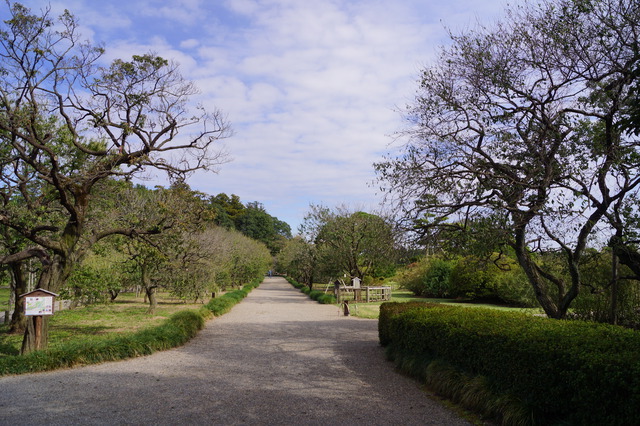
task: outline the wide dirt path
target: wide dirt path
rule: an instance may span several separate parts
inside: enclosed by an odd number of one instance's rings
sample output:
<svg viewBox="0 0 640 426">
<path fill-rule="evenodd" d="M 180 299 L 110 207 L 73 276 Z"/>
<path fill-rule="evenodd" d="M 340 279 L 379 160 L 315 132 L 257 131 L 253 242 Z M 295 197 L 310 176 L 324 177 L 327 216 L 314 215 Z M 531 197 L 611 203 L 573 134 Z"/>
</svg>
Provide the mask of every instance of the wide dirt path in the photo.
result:
<svg viewBox="0 0 640 426">
<path fill-rule="evenodd" d="M 323 305 L 311 301 L 281 278 L 269 278 L 229 313 L 210 321 L 197 337 L 183 347 L 140 358 L 62 371 L 0 378 L 0 425 L 39 424 L 134 424 L 303 425 L 461 425 L 468 424 L 426 396 L 416 382 L 395 372 L 392 364 L 384 359 L 383 349 L 378 345 L 376 321 L 340 316 L 335 306 Z"/>
</svg>

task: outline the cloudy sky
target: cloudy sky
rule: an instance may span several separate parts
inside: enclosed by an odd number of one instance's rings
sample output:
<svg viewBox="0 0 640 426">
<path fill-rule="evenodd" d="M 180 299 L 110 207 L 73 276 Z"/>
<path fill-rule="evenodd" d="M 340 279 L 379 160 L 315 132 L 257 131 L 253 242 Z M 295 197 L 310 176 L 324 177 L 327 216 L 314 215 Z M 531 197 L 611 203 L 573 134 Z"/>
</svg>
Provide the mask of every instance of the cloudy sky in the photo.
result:
<svg viewBox="0 0 640 426">
<path fill-rule="evenodd" d="M 269 213 L 290 224 L 295 232 L 312 202 L 331 207 L 342 204 L 369 211 L 376 210 L 381 199 L 374 184 L 375 175 L 372 165 L 395 146 L 393 134 L 405 126 L 399 111 L 415 94 L 420 69 L 429 63 L 439 46 L 448 43 L 447 27 L 456 32 L 475 26 L 477 22 L 491 23 L 502 14 L 504 2 L 492 0 L 73 0 L 58 1 L 24 0 L 20 2 L 35 11 L 50 5 L 56 15 L 66 8 L 78 17 L 84 38 L 105 44 L 107 58 L 130 59 L 131 55 L 153 51 L 180 64 L 183 75 L 196 83 L 201 92 L 196 101 L 211 109 L 218 108 L 226 114 L 235 134 L 224 143 L 233 161 L 222 166 L 219 173 L 196 174 L 188 181 L 192 188 L 214 195 L 219 193 L 236 194 L 245 202 L 256 201 L 263 203 Z"/>
</svg>

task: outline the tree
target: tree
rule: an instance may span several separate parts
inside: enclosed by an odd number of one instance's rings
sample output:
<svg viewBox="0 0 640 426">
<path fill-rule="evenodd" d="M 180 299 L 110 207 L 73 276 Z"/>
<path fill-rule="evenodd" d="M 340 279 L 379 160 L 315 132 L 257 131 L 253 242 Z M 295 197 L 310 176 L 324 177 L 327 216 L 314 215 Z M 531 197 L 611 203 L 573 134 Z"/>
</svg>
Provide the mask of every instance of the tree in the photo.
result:
<svg viewBox="0 0 640 426">
<path fill-rule="evenodd" d="M 244 204 L 241 201 L 239 196 L 232 194 L 230 198 L 226 193 L 222 193 L 211 197 L 209 201 L 211 206 L 215 213 L 215 223 L 227 229 L 235 229 L 235 224 L 239 216 L 244 212 L 245 208 Z"/>
<path fill-rule="evenodd" d="M 263 243 L 268 247 L 271 253 L 275 255 L 282 247 L 284 242 L 287 238 L 291 238 L 291 231 L 289 225 L 268 214 L 261 203 L 255 202 L 249 202 L 246 206 L 242 213 L 238 215 L 235 222 L 237 231 L 238 230 L 247 236 Z"/>
<path fill-rule="evenodd" d="M 41 264 L 37 287 L 57 292 L 92 244 L 111 235 L 135 235 L 160 232 L 160 228 L 144 229 L 131 225 L 104 228 L 91 226 L 90 208 L 94 190 L 99 183 L 108 179 L 130 180 L 150 169 L 166 172 L 171 179 L 181 180 L 189 173 L 197 169 L 214 170 L 225 158 L 223 152 L 212 149 L 216 141 L 229 135 L 230 131 L 220 112 L 208 113 L 201 109 L 195 114 L 189 112 L 188 100 L 196 91 L 193 84 L 183 79 L 177 65 L 150 53 L 133 57 L 131 61 L 116 60 L 108 67 L 99 66 L 97 62 L 105 50 L 81 41 L 77 32 L 78 24 L 67 10 L 55 21 L 46 9 L 38 16 L 18 3 L 7 2 L 11 16 L 0 33 L 0 136 L 2 141 L 0 152 L 0 226 L 9 229 L 28 241 L 24 248 L 1 257 L 1 264 L 36 258 Z M 22 352 L 33 350 L 33 324 L 28 322 Z M 179 136 L 182 130 L 192 129 L 188 136 Z M 46 339 L 46 324 L 43 335 Z"/>
<path fill-rule="evenodd" d="M 396 238 L 392 225 L 386 220 L 379 216 L 363 212 L 349 212 L 347 208 L 342 207 L 332 211 L 325 207 L 311 205 L 311 212 L 304 218 L 303 229 L 307 234 L 307 238 L 315 244 L 317 252 L 317 269 L 324 277 L 334 277 L 348 274 L 352 277 L 358 277 L 362 279 L 366 275 L 377 277 L 383 276 L 394 264 L 396 244 Z"/>
<path fill-rule="evenodd" d="M 214 197 L 210 197 L 210 204 L 215 213 L 215 223 L 228 229 L 235 229 L 247 236 L 263 243 L 267 245 L 274 256 L 283 246 L 286 240 L 292 238 L 290 226 L 286 223 L 271 215 L 267 212 L 262 204 L 256 201 L 247 203 L 245 206 L 237 195 L 233 194 L 230 197 L 224 193 L 220 193 Z"/>
<path fill-rule="evenodd" d="M 130 197 L 121 197 L 120 211 L 138 220 L 145 230 L 153 226 L 163 229 L 161 233 L 135 235 L 121 241 L 123 250 L 128 254 L 128 269 L 132 280 L 144 289 L 149 303 L 149 313 L 154 313 L 157 305 L 156 296 L 157 289 L 164 288 L 182 296 L 201 297 L 210 283 L 202 269 L 202 262 L 209 254 L 207 248 L 199 244 L 198 237 L 208 226 L 212 226 L 213 217 L 205 195 L 191 189 L 184 182 L 176 182 L 170 188 L 157 187 L 152 190 L 139 186 L 129 192 Z"/>
<path fill-rule="evenodd" d="M 215 285 L 219 288 L 237 287 L 264 276 L 265 272 L 270 269 L 272 262 L 272 257 L 264 244 L 248 237 L 235 230 L 230 230 L 220 227 L 214 227 L 206 230 L 200 237 L 202 246 L 208 248 L 207 261 L 215 275 Z"/>
<path fill-rule="evenodd" d="M 482 28 L 452 37 L 452 46 L 443 49 L 436 63 L 423 72 L 416 102 L 409 107 L 410 138 L 399 157 L 388 159 L 376 165 L 382 183 L 390 198 L 404 209 L 404 217 L 412 219 L 428 214 L 424 227 L 441 227 L 464 222 L 466 218 L 499 217 L 497 232 L 503 235 L 502 242 L 512 247 L 534 290 L 538 301 L 549 317 L 563 318 L 580 290 L 582 279 L 580 263 L 589 242 L 616 226 L 615 212 L 637 193 L 640 177 L 638 165 L 638 137 L 621 125 L 635 96 L 633 88 L 638 84 L 638 33 L 640 29 L 640 4 L 631 0 L 553 0 L 509 9 L 505 19 L 493 28 Z M 536 260 L 535 251 L 558 251 L 563 257 L 569 278 L 558 275 Z"/>
<path fill-rule="evenodd" d="M 284 273 L 294 278 L 299 282 L 307 284 L 311 289 L 313 284 L 314 272 L 316 265 L 317 254 L 315 246 L 300 236 L 287 240 L 283 248 L 276 256 L 276 270 L 281 273 Z"/>
</svg>

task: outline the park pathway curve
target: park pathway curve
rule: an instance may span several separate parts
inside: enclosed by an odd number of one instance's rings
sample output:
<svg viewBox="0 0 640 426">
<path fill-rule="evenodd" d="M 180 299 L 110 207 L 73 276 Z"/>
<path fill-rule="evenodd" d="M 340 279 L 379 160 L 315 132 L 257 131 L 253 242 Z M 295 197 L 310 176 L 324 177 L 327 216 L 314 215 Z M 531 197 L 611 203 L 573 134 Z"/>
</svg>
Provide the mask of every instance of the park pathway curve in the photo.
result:
<svg viewBox="0 0 640 426">
<path fill-rule="evenodd" d="M 114 425 L 118 424 L 159 425 L 462 425 L 467 423 L 429 398 L 420 388 L 418 383 L 395 372 L 392 364 L 384 359 L 384 352 L 377 342 L 377 321 L 341 316 L 335 306 L 319 304 L 310 300 L 283 279 L 268 278 L 229 313 L 210 321 L 198 336 L 182 347 L 135 359 L 67 370 L 0 378 L 0 425 L 40 424 L 45 425 Z"/>
</svg>

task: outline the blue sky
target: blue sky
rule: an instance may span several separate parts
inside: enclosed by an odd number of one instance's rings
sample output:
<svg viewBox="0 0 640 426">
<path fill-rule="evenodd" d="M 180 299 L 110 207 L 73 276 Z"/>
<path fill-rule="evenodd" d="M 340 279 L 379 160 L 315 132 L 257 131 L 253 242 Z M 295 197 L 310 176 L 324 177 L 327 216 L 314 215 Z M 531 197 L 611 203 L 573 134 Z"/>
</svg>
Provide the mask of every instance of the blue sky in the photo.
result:
<svg viewBox="0 0 640 426">
<path fill-rule="evenodd" d="M 223 165 L 218 174 L 198 173 L 188 181 L 192 188 L 214 195 L 219 193 L 236 194 L 245 202 L 256 201 L 263 203 L 269 213 L 290 224 L 295 232 L 312 202 L 332 207 L 342 204 L 369 211 L 378 210 L 381 197 L 377 192 L 372 164 L 399 144 L 392 136 L 404 126 L 400 111 L 414 96 L 420 71 L 434 56 L 439 46 L 448 42 L 447 27 L 455 32 L 475 26 L 477 22 L 489 24 L 501 15 L 505 2 L 490 0 L 168 0 L 73 0 L 57 1 L 23 0 L 22 4 L 36 10 L 50 5 L 55 15 L 67 8 L 78 17 L 84 38 L 106 45 L 106 59 L 127 58 L 152 51 L 180 63 L 183 75 L 196 83 L 201 92 L 195 101 L 210 109 L 219 108 L 227 115 L 235 134 L 223 142 L 233 161 Z"/>
</svg>

